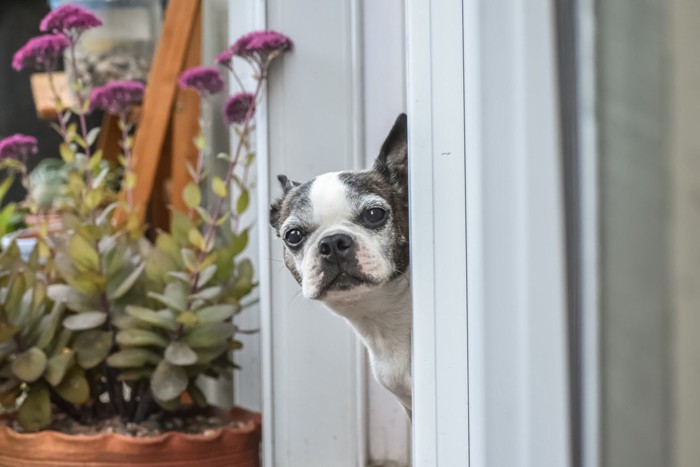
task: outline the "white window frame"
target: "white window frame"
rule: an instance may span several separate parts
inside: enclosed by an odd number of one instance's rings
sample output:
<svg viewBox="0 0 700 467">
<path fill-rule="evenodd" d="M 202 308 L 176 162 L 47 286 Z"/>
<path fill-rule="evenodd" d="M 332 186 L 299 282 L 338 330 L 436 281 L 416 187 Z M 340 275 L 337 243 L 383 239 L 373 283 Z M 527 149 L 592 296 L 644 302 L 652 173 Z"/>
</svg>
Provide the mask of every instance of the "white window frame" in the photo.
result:
<svg viewBox="0 0 700 467">
<path fill-rule="evenodd" d="M 413 462 L 415 466 L 511 466 L 562 467 L 570 464 L 569 402 L 566 333 L 564 220 L 558 118 L 553 1 L 470 0 L 446 2 L 407 0 L 408 90 L 411 202 L 412 280 L 414 297 L 413 366 L 414 396 Z"/>
</svg>

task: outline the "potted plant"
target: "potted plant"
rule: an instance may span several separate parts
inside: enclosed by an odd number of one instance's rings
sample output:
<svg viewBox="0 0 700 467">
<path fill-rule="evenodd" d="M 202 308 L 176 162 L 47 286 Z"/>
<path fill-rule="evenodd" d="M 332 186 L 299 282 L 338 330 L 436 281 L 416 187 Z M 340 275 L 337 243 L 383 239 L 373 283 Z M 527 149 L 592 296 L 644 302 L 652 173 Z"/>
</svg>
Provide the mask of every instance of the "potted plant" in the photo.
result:
<svg viewBox="0 0 700 467">
<path fill-rule="evenodd" d="M 173 211 L 170 231 L 149 236 L 131 192 L 137 182 L 133 158 L 150 156 L 132 153 L 132 129 L 127 118 L 130 108 L 144 97 L 144 85 L 138 82 L 111 82 L 86 96 L 77 73 L 75 108 L 65 108 L 56 95 L 59 118 L 55 127 L 61 136 L 62 182 L 53 210 L 60 215 L 61 229 L 51 229 L 36 215 L 37 244 L 26 259 L 14 243 L 0 253 L 0 405 L 5 412 L 0 430 L 0 465 L 172 465 L 258 465 L 261 416 L 238 408 L 225 414 L 210 407 L 197 382 L 203 376 L 218 377 L 236 368 L 229 354 L 241 346 L 232 318 L 246 308 L 246 299 L 256 286 L 251 260 L 242 256 L 247 244 L 249 227 L 241 224 L 241 214 L 248 208 L 250 183 L 248 174 L 255 157 L 249 143 L 256 104 L 272 61 L 291 48 L 291 40 L 277 32 L 261 31 L 243 36 L 217 58 L 217 63 L 234 74 L 234 56 L 251 65 L 257 84 L 254 93 L 241 92 L 228 99 L 223 114 L 240 138 L 232 155 L 219 154 L 228 164 L 221 176 L 207 174 L 203 167 L 207 144 L 202 135 L 194 141 L 200 153 L 197 165 L 188 167 L 192 180 L 182 194 L 188 211 Z M 83 32 L 101 24 L 88 10 L 66 5 L 50 13 L 40 26 L 47 34 L 33 39 L 16 53 L 13 64 L 16 69 L 32 68 L 51 73 L 65 51 L 68 67 L 75 64 L 75 47 Z M 41 211 L 24 163 L 38 151 L 35 138 L 16 134 L 0 142 L 0 167 L 11 177 L 21 177 L 29 193 L 22 208 L 34 216 Z M 93 148 L 99 130 L 87 128 L 85 115 L 96 107 L 118 116 L 122 134 L 120 168 L 111 168 Z M 198 67 L 183 73 L 179 85 L 198 91 L 204 99 L 225 89 L 224 79 L 216 68 Z M 210 186 L 216 200 L 204 206 L 202 187 Z"/>
</svg>

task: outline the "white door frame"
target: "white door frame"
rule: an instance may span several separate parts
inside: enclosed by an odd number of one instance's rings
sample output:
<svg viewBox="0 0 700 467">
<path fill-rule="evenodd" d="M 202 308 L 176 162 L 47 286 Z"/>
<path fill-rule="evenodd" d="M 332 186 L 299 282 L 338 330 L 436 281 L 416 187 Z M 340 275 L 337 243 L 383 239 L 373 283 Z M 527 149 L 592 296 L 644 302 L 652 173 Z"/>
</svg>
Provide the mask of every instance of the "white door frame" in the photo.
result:
<svg viewBox="0 0 700 467">
<path fill-rule="evenodd" d="M 570 464 L 569 404 L 566 333 L 564 220 L 558 118 L 553 2 L 546 0 L 472 0 L 441 2 L 407 0 L 408 92 L 411 204 L 412 281 L 414 297 L 413 370 L 414 391 L 413 448 L 415 466 L 485 466 L 562 467 Z"/>
</svg>

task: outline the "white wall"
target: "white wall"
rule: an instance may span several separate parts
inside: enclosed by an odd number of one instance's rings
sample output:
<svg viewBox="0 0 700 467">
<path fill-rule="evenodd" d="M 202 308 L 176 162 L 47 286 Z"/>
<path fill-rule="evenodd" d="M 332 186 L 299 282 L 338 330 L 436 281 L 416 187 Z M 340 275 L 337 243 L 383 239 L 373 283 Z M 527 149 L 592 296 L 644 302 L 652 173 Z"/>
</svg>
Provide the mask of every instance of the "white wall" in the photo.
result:
<svg viewBox="0 0 700 467">
<path fill-rule="evenodd" d="M 264 252 L 269 251 L 269 275 L 260 277 L 266 287 L 260 292 L 267 295 L 263 303 L 263 354 L 263 379 L 269 403 L 265 403 L 266 465 L 295 467 L 360 466 L 366 463 L 364 356 L 353 333 L 345 322 L 318 304 L 302 298 L 297 284 L 282 264 L 282 246 L 280 241 L 262 234 L 262 260 L 267 259 Z M 260 176 L 274 182 L 268 188 L 264 182 L 260 184 L 261 204 L 281 193 L 274 177 L 282 172 L 295 180 L 306 180 L 322 172 L 364 166 L 364 147 L 362 119 L 362 95 L 360 17 L 359 1 L 323 2 L 308 0 L 267 0 L 267 26 L 291 36 L 295 43 L 294 51 L 272 70 L 268 98 L 267 140 L 269 166 Z M 260 210 L 260 222 L 266 222 L 266 212 Z"/>
</svg>

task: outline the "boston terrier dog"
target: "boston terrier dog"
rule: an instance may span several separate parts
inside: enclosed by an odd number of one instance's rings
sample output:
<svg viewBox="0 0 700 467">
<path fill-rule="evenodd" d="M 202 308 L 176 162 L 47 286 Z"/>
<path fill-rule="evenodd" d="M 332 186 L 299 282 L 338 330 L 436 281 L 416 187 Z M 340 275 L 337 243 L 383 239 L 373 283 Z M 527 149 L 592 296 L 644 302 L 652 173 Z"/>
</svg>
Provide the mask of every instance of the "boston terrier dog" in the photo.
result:
<svg viewBox="0 0 700 467">
<path fill-rule="evenodd" d="M 372 168 L 367 170 L 334 172 L 321 175 L 305 183 L 294 182 L 282 175 L 278 177 L 284 193 L 270 208 L 270 223 L 284 243 L 284 263 L 300 285 L 305 298 L 321 301 L 330 309 L 347 320 L 368 348 L 373 372 L 377 380 L 395 395 L 411 417 L 411 329 L 412 323 L 411 292 L 408 274 L 409 262 L 407 134 L 406 114 L 400 114 L 388 135 Z"/>
</svg>

